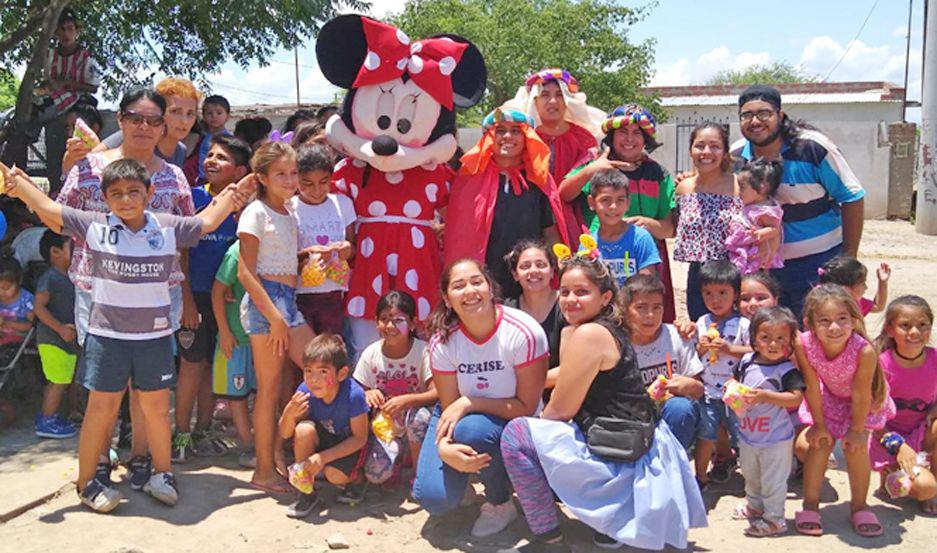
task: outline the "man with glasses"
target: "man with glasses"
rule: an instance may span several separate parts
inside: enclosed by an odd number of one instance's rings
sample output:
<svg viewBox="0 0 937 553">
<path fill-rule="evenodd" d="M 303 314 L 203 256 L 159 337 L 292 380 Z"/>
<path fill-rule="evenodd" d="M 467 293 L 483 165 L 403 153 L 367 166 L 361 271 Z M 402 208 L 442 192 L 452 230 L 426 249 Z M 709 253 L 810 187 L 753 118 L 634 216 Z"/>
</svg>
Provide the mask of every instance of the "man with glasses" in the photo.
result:
<svg viewBox="0 0 937 553">
<path fill-rule="evenodd" d="M 801 121 L 793 121 L 781 108 L 781 97 L 778 90 L 769 86 L 756 84 L 747 88 L 739 97 L 739 116 L 741 133 L 745 137 L 734 145 L 732 153 L 736 159 L 749 160 L 759 157 L 782 160 L 784 164 L 782 183 L 775 197 L 784 209 L 783 223 L 784 239 L 781 249 L 785 267 L 771 271 L 782 287 L 781 302 L 800 317 L 805 295 L 817 279 L 817 271 L 826 261 L 839 254 L 856 256 L 863 228 L 864 190 L 837 147 L 815 128 Z"/>
</svg>

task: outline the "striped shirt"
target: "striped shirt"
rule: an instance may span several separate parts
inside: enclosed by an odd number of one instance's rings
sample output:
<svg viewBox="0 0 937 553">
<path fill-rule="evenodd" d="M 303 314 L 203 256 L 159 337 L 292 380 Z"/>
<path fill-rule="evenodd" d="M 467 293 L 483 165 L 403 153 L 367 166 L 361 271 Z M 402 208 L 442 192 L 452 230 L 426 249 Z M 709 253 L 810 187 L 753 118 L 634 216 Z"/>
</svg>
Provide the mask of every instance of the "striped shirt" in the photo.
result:
<svg viewBox="0 0 937 553">
<path fill-rule="evenodd" d="M 171 335 L 170 304 L 169 281 L 178 248 L 188 248 L 197 245 L 202 233 L 202 220 L 195 217 L 183 217 L 145 212 L 146 225 L 137 232 L 131 232 L 116 215 L 83 211 L 62 207 L 63 232 L 82 237 L 85 244 L 90 267 L 91 291 L 91 303 L 88 332 L 93 335 L 124 340 L 147 340 Z"/>
<path fill-rule="evenodd" d="M 49 54 L 44 72 L 46 80 L 69 81 L 90 85 L 97 87 L 100 83 L 100 70 L 88 50 L 80 48 L 67 55 L 60 54 L 58 48 L 53 48 Z M 64 89 L 56 89 L 49 94 L 55 105 L 58 113 L 63 113 L 76 103 L 81 93 Z"/>
<path fill-rule="evenodd" d="M 782 181 L 776 197 L 783 209 L 784 240 L 780 250 L 784 259 L 800 258 L 824 252 L 842 243 L 842 229 L 841 204 L 859 201 L 866 193 L 840 151 L 827 137 L 815 130 L 805 130 L 800 133 L 797 140 L 792 143 L 782 142 L 781 155 L 784 165 Z M 747 140 L 743 139 L 733 144 L 732 153 L 738 159 L 751 160 L 754 156 L 753 145 Z"/>
</svg>

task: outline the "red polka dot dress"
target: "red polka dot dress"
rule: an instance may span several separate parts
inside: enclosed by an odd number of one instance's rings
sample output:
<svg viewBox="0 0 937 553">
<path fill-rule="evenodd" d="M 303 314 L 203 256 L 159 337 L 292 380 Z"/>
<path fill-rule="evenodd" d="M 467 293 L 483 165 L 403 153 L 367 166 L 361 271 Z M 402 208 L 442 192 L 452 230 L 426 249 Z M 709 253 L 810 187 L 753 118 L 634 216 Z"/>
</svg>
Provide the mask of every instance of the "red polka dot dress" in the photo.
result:
<svg viewBox="0 0 937 553">
<path fill-rule="evenodd" d="M 358 219 L 356 237 L 357 249 L 346 301 L 346 312 L 350 317 L 376 320 L 376 305 L 381 296 L 392 290 L 405 291 L 416 300 L 418 320 L 425 321 L 438 297 L 438 285 L 441 269 L 440 247 L 432 227 L 436 211 L 447 206 L 452 176 L 451 170 L 443 164 L 429 168 L 418 167 L 399 172 L 368 171 L 368 182 L 363 183 L 366 164 L 358 159 L 346 159 L 339 162 L 333 175 L 333 190 L 352 198 Z"/>
</svg>

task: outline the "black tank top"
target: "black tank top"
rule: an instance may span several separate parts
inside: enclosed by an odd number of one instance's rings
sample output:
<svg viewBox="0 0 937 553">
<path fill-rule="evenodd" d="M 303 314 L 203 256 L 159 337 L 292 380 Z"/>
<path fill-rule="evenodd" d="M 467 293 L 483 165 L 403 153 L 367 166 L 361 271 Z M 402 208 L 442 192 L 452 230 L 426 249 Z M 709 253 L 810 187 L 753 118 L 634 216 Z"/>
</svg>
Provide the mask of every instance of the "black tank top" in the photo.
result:
<svg viewBox="0 0 937 553">
<path fill-rule="evenodd" d="M 627 333 L 623 328 L 603 319 L 593 321 L 610 331 L 614 338 L 621 356 L 615 366 L 609 370 L 599 372 L 594 379 L 574 420 L 585 434 L 596 417 L 608 417 L 645 422 L 656 422 L 658 418 L 656 406 L 648 395 L 639 371 L 636 356 Z"/>
</svg>

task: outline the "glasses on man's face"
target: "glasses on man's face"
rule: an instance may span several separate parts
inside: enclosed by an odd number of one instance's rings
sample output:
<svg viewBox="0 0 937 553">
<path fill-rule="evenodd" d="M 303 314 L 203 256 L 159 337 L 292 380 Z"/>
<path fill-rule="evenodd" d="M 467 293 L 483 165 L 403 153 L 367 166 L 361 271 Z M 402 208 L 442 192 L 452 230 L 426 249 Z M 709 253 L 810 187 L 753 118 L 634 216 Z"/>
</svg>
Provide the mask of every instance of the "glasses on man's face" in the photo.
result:
<svg viewBox="0 0 937 553">
<path fill-rule="evenodd" d="M 164 117 L 161 115 L 149 115 L 149 116 L 129 111 L 124 111 L 121 115 L 121 121 L 134 126 L 140 126 L 145 124 L 151 127 L 161 127 L 164 123 Z"/>
<path fill-rule="evenodd" d="M 766 121 L 772 117 L 776 112 L 773 110 L 767 109 L 763 109 L 755 112 L 749 111 L 740 112 L 739 117 L 741 122 L 748 122 L 755 118 L 762 122 Z"/>
</svg>

